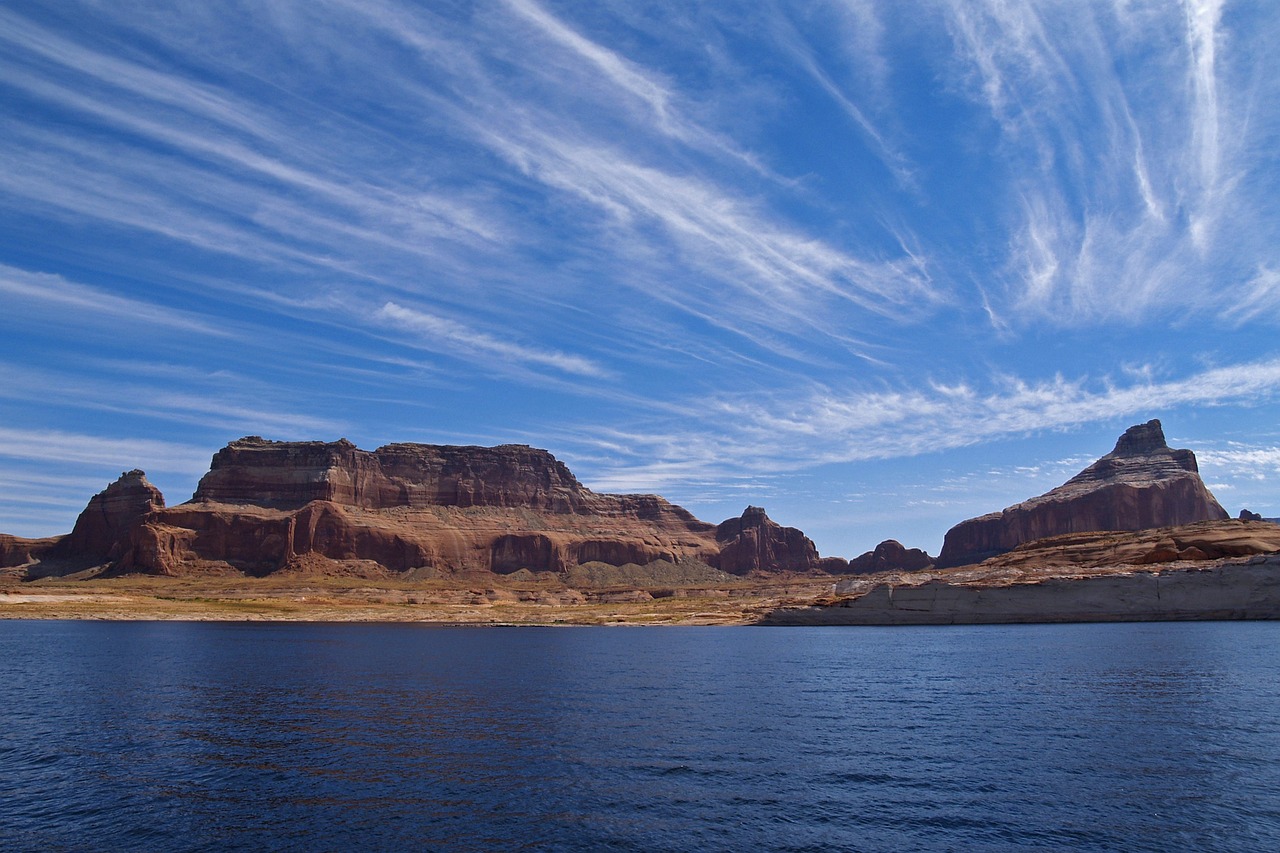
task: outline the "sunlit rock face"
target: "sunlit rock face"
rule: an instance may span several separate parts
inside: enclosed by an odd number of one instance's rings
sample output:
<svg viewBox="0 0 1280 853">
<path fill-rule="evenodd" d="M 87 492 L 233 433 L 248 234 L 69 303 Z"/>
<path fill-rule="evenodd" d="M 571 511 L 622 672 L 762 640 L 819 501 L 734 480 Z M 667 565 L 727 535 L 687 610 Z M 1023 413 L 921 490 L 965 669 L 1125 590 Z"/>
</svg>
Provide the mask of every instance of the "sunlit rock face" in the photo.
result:
<svg viewBox="0 0 1280 853">
<path fill-rule="evenodd" d="M 1025 542 L 1068 533 L 1113 530 L 1138 530 L 1187 524 L 1200 521 L 1223 519 L 1229 517 L 1201 480 L 1194 454 L 1190 450 L 1169 448 L 1158 419 L 1129 428 L 1119 439 L 1114 449 L 1064 484 L 1047 493 L 997 512 L 961 522 L 948 532 L 936 565 L 940 568 L 975 563 L 1009 551 Z"/>
<path fill-rule="evenodd" d="M 400 443 L 365 452 L 343 438 L 335 442 L 273 442 L 254 436 L 234 441 L 214 455 L 210 471 L 201 479 L 193 500 L 294 509 L 316 500 L 369 509 L 404 507 L 451 506 L 521 507 L 552 512 L 575 512 L 599 497 L 581 485 L 566 466 L 548 452 L 523 445 L 489 447 L 432 445 Z"/>
<path fill-rule="evenodd" d="M 6 542 L 5 562 L 26 564 L 45 552 L 68 560 L 65 571 L 84 564 L 111 564 L 111 571 L 174 575 L 226 571 L 263 575 L 278 571 L 507 574 L 523 570 L 561 572 L 586 564 L 723 566 L 734 574 L 811 570 L 818 563 L 814 545 L 799 530 L 778 526 L 756 507 L 717 527 L 656 495 L 613 495 L 596 493 L 581 484 L 563 463 L 546 451 L 522 445 L 477 448 L 398 443 L 367 452 L 348 442 L 278 442 L 247 436 L 218 451 L 191 501 L 171 508 L 138 470 L 130 473 L 91 500 L 71 535 L 46 543 Z"/>
<path fill-rule="evenodd" d="M 930 567 L 934 563 L 933 558 L 923 550 L 914 548 L 908 549 L 896 540 L 890 539 L 879 543 L 876 548 L 849 561 L 848 573 L 865 574 L 892 571 L 919 571 Z"/>
</svg>

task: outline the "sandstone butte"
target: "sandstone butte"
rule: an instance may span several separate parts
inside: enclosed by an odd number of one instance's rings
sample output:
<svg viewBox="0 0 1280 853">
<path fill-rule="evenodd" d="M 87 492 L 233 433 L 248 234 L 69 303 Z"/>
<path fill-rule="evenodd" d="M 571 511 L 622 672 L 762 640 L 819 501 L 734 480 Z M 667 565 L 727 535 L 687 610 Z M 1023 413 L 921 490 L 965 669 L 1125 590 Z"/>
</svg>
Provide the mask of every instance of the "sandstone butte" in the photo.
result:
<svg viewBox="0 0 1280 853">
<path fill-rule="evenodd" d="M 461 447 L 401 443 L 365 452 L 349 442 L 277 442 L 247 436 L 218 451 L 190 502 L 171 507 L 140 470 L 132 470 L 91 499 L 69 535 L 42 540 L 0 537 L 0 559 L 6 567 L 27 566 L 27 578 L 71 573 L 106 564 L 110 574 L 184 575 L 233 572 L 261 577 L 284 570 L 339 574 L 388 572 L 416 579 L 480 573 L 560 572 L 595 564 L 610 566 L 680 565 L 738 576 L 849 568 L 843 560 L 820 560 L 814 544 L 801 531 L 776 524 L 758 507 L 748 507 L 742 516 L 714 526 L 656 495 L 615 495 L 592 492 L 549 452 L 525 446 Z"/>
<path fill-rule="evenodd" d="M 1129 428 L 1117 441 L 1115 448 L 1058 488 L 997 512 L 960 522 L 947 533 L 935 567 L 940 568 L 971 564 L 1012 550 L 1023 543 L 1067 533 L 1141 530 L 1229 518 L 1200 478 L 1193 451 L 1169 448 L 1158 419 Z"/>
</svg>

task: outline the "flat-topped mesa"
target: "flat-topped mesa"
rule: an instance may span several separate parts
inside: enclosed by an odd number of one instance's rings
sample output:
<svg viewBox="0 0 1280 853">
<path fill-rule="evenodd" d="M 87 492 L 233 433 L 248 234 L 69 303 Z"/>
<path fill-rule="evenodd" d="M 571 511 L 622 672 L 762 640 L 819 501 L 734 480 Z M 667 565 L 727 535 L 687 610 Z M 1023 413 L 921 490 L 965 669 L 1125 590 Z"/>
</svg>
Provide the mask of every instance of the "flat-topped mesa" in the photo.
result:
<svg viewBox="0 0 1280 853">
<path fill-rule="evenodd" d="M 1063 534 L 1096 531 L 1127 531 L 1176 526 L 1200 521 L 1225 519 L 1229 517 L 1201 480 L 1194 454 L 1189 450 L 1168 448 L 1159 420 L 1128 428 L 1112 451 L 1057 488 L 1004 510 L 961 522 L 948 532 L 936 568 L 972 564 L 1008 551 L 1025 542 Z"/>
<path fill-rule="evenodd" d="M 753 572 L 808 571 L 819 565 L 815 547 L 799 530 L 779 526 L 757 507 L 716 527 L 658 496 L 597 494 L 584 486 L 550 453 L 521 444 L 492 447 L 395 444 L 364 452 L 350 442 L 277 442 L 251 436 L 233 442 L 216 453 L 192 500 L 170 508 L 139 471 L 129 472 L 90 502 L 71 535 L 47 542 L 0 540 L 0 556 L 6 564 L 38 566 L 44 555 L 59 558 L 38 571 L 81 571 L 77 566 L 104 566 L 106 572 L 174 575 L 236 571 L 259 576 L 282 570 L 314 572 L 398 573 L 435 577 L 475 573 L 562 572 L 591 562 L 616 566 L 691 563 L 743 575 Z"/>
<path fill-rule="evenodd" d="M 577 511 L 596 496 L 578 482 L 566 466 L 546 451 L 522 445 L 490 447 L 396 443 L 366 452 L 343 438 L 335 442 L 274 442 L 254 436 L 234 441 L 214 455 L 210 470 L 201 480 L 192 500 L 280 508 L 297 508 L 316 500 L 369 509 L 441 506 L 466 507 L 477 506 L 518 507 L 561 513 Z"/>
</svg>

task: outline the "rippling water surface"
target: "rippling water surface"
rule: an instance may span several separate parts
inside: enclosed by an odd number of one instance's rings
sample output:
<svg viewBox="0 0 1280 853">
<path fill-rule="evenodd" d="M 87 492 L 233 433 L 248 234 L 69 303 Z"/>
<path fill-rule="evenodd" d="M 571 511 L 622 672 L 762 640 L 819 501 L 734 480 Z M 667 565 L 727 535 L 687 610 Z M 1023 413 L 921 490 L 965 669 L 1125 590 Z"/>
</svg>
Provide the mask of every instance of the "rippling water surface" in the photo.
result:
<svg viewBox="0 0 1280 853">
<path fill-rule="evenodd" d="M 1280 622 L 920 628 L 686 628 L 474 629 L 392 625 L 38 622 L 0 622 L 0 849 L 163 849 L 968 850 L 1280 850 Z"/>
</svg>

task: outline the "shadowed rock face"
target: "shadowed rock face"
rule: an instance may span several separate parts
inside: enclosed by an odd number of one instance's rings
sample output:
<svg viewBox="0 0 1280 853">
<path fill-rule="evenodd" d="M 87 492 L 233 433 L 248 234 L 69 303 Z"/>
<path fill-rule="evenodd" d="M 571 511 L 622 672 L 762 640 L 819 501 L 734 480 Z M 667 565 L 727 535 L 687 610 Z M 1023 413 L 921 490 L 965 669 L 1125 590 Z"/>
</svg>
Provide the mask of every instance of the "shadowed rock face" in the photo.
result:
<svg viewBox="0 0 1280 853">
<path fill-rule="evenodd" d="M 1137 530 L 1174 526 L 1229 517 L 1200 479 L 1194 454 L 1189 450 L 1168 448 L 1158 419 L 1126 430 L 1112 451 L 1057 488 L 1045 494 L 997 512 L 962 522 L 947 533 L 936 568 L 971 564 L 1009 551 L 1025 542 L 1061 534 L 1111 530 Z"/>
<path fill-rule="evenodd" d="M 590 562 L 614 565 L 696 562 L 738 573 L 810 569 L 818 559 L 812 543 L 798 530 L 778 526 L 757 508 L 716 528 L 656 495 L 600 495 L 580 484 L 567 467 L 545 451 L 517 444 L 490 448 L 395 444 L 370 452 L 346 442 L 276 442 L 251 436 L 231 443 L 216 454 L 192 501 L 170 508 L 139 471 L 130 472 L 91 501 L 71 534 L 51 546 L 50 556 L 112 562 L 114 571 L 166 574 L 232 570 L 261 575 L 284 569 L 357 562 L 393 572 L 469 572 L 564 571 Z M 32 544 L 14 539 L 3 547 L 5 560 L 32 560 Z"/>
<path fill-rule="evenodd" d="M 716 565 L 721 571 L 742 576 L 754 570 L 775 571 L 809 571 L 817 567 L 819 562 L 818 553 L 812 541 L 796 528 L 785 528 L 769 519 L 763 508 L 748 506 L 741 517 L 726 520 L 715 528 L 715 540 L 721 545 Z"/>
</svg>

